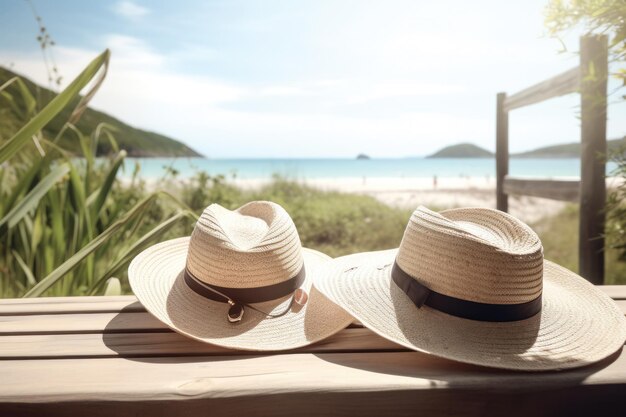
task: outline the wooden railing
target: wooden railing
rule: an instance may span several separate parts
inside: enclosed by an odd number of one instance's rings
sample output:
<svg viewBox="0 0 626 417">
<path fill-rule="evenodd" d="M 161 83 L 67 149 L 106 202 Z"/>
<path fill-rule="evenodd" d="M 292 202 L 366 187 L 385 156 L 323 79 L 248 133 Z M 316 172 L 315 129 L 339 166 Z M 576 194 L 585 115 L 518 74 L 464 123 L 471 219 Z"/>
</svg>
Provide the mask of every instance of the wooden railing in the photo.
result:
<svg viewBox="0 0 626 417">
<path fill-rule="evenodd" d="M 510 96 L 500 92 L 497 97 L 496 132 L 496 166 L 497 184 L 496 191 L 497 209 L 508 212 L 508 194 L 525 195 L 567 201 L 580 201 L 579 246 L 579 273 L 593 283 L 602 284 L 604 280 L 604 232 L 606 195 L 605 174 L 606 166 L 605 157 L 607 150 L 606 131 L 608 56 L 608 44 L 607 37 L 603 35 L 588 35 L 580 39 L 580 62 L 579 66 Z M 579 180 L 532 179 L 509 177 L 509 140 L 508 111 L 579 91 L 581 100 L 581 171 Z"/>
</svg>

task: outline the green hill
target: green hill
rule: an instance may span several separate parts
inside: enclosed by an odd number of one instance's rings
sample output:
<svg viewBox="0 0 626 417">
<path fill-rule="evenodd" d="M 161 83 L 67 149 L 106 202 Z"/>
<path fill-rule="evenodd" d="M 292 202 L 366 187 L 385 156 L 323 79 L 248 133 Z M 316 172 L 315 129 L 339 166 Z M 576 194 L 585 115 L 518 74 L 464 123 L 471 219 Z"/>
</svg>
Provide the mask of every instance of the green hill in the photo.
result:
<svg viewBox="0 0 626 417">
<path fill-rule="evenodd" d="M 580 158 L 581 146 L 580 142 L 574 142 L 565 144 L 549 146 L 536 149 L 511 155 L 511 157 L 518 158 Z M 607 147 L 610 153 L 622 148 L 626 148 L 626 137 L 621 139 L 607 140 Z"/>
<path fill-rule="evenodd" d="M 519 153 L 511 154 L 511 158 L 580 158 L 581 146 L 580 142 L 571 143 L 549 146 Z M 487 158 L 494 157 L 494 154 L 473 144 L 467 143 L 463 143 L 446 147 L 426 158 Z M 607 147 L 610 154 L 620 149 L 626 150 L 626 137 L 619 139 L 607 140 Z"/>
<path fill-rule="evenodd" d="M 191 148 L 180 142 L 160 134 L 135 128 L 105 113 L 88 108 L 83 114 L 77 125 L 78 129 L 85 134 L 91 134 L 95 129 L 97 125 L 103 122 L 113 126 L 116 130 L 113 134 L 120 148 L 126 150 L 130 156 L 139 157 L 202 156 Z M 7 139 L 21 127 L 26 122 L 23 118 L 24 110 L 26 106 L 17 84 L 13 83 L 3 92 L 10 94 L 14 101 L 15 107 L 4 97 L 0 94 L 0 141 Z M 38 85 L 26 78 L 7 69 L 0 67 L 0 86 L 16 75 L 21 77 L 30 91 L 37 100 L 40 109 L 57 95 L 55 93 Z M 57 134 L 69 117 L 79 100 L 78 97 L 45 127 L 43 132 L 46 137 L 51 138 Z M 110 153 L 110 143 L 105 140 L 100 140 L 98 146 L 98 155 Z M 59 142 L 62 147 L 69 149 L 76 145 L 71 135 L 67 135 Z"/>
<path fill-rule="evenodd" d="M 476 145 L 469 143 L 462 143 L 460 144 L 448 146 L 427 157 L 428 158 L 490 158 L 494 156 L 493 153 Z"/>
</svg>

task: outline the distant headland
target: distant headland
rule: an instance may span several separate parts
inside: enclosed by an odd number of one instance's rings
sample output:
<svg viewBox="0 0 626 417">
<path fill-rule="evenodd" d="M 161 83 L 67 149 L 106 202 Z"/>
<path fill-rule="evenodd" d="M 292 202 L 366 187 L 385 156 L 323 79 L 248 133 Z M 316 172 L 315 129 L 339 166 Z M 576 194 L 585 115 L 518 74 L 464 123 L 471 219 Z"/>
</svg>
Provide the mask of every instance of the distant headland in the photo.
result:
<svg viewBox="0 0 626 417">
<path fill-rule="evenodd" d="M 520 158 L 579 158 L 581 153 L 581 142 L 574 142 L 565 144 L 549 146 L 510 155 L 513 157 Z M 626 137 L 619 139 L 607 140 L 607 150 L 609 154 L 616 152 L 621 149 L 626 149 Z"/>
<path fill-rule="evenodd" d="M 135 128 L 105 113 L 87 107 L 76 126 L 82 133 L 88 135 L 95 131 L 99 124 L 105 123 L 113 128 L 113 135 L 120 149 L 125 149 L 130 157 L 201 157 L 202 155 L 186 145 L 176 140 L 160 134 Z M 7 132 L 11 132 L 23 124 L 22 116 L 25 112 L 26 101 L 17 99 L 14 106 L 6 106 L 7 110 L 3 115 L 3 120 L 0 124 L 0 137 L 11 137 Z M 15 73 L 0 66 L 0 86 L 15 76 L 19 76 L 24 82 L 31 94 L 37 94 L 42 104 L 48 104 L 58 94 L 37 84 L 20 74 Z M 78 97 L 67 106 L 43 129 L 44 136 L 54 138 L 63 127 L 65 121 L 69 119 L 70 115 L 80 98 Z M 64 135 L 57 144 L 70 151 L 78 146 L 71 135 Z M 111 143 L 105 139 L 98 142 L 97 155 L 105 155 L 111 152 Z M 10 95 L 21 99 L 22 95 L 17 84 L 13 83 L 6 89 Z"/>
<path fill-rule="evenodd" d="M 471 143 L 463 143 L 445 147 L 431 155 L 427 156 L 427 158 L 490 158 L 494 156 L 492 152 Z"/>
<path fill-rule="evenodd" d="M 517 153 L 509 155 L 513 158 L 580 158 L 580 142 L 570 143 L 543 147 L 528 151 Z M 490 158 L 494 157 L 494 153 L 471 143 L 463 143 L 445 147 L 431 155 L 426 158 Z M 612 153 L 626 148 L 626 137 L 619 139 L 607 140 L 608 153 Z"/>
</svg>

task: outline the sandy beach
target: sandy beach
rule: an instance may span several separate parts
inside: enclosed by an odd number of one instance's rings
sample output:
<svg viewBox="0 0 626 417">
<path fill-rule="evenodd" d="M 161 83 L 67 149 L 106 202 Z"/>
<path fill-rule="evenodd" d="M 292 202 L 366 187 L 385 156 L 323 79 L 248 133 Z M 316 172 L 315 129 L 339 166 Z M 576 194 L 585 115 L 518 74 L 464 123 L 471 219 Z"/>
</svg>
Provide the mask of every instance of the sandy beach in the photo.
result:
<svg viewBox="0 0 626 417">
<path fill-rule="evenodd" d="M 408 209 L 412 209 L 420 205 L 425 205 L 433 208 L 442 209 L 458 207 L 482 207 L 495 208 L 496 204 L 495 195 L 496 182 L 494 177 L 449 177 L 447 178 L 438 178 L 435 185 L 433 178 L 340 178 L 304 179 L 295 181 L 323 190 L 369 195 L 388 205 Z M 510 213 L 528 223 L 532 223 L 544 217 L 556 214 L 566 206 L 565 202 L 525 196 L 510 196 L 509 201 Z M 235 179 L 230 182 L 243 189 L 254 189 L 270 183 L 271 179 Z"/>
<path fill-rule="evenodd" d="M 439 210 L 458 207 L 479 207 L 496 208 L 495 183 L 495 177 L 449 177 L 437 178 L 436 185 L 433 178 L 417 177 L 386 177 L 372 178 L 343 177 L 339 178 L 288 178 L 293 181 L 322 190 L 365 195 L 371 196 L 388 205 L 406 209 L 414 209 L 421 204 Z M 560 201 L 524 196 L 509 196 L 509 213 L 528 223 L 533 223 L 545 217 L 555 215 L 569 203 Z M 227 182 L 237 187 L 248 190 L 258 189 L 272 182 L 273 178 L 227 178 Z M 145 179 L 146 186 L 155 189 L 161 181 L 154 179 Z M 618 185 L 618 178 L 610 177 L 607 180 L 607 187 L 611 188 Z M 176 179 L 175 181 L 187 181 L 187 179 Z"/>
</svg>

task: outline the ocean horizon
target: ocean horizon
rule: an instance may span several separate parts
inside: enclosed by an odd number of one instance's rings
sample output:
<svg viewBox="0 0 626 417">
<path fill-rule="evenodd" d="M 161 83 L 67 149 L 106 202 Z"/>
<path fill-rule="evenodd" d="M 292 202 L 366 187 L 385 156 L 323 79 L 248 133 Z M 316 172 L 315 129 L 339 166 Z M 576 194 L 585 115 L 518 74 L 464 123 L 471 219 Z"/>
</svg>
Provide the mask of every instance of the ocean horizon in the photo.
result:
<svg viewBox="0 0 626 417">
<path fill-rule="evenodd" d="M 353 158 L 259 158 L 219 159 L 178 157 L 176 158 L 127 158 L 122 177 L 131 177 L 136 163 L 140 165 L 139 177 L 146 179 L 157 179 L 165 176 L 170 168 L 176 171 L 179 178 L 189 178 L 202 171 L 214 176 L 221 175 L 229 178 L 246 179 L 265 179 L 277 176 L 294 179 L 353 178 L 422 178 L 479 177 L 490 178 L 495 177 L 495 160 L 491 158 L 426 158 L 422 157 L 357 159 Z M 553 158 L 521 159 L 511 158 L 509 164 L 509 172 L 511 176 L 530 177 L 562 177 L 573 178 L 580 176 L 580 160 L 576 158 Z M 609 162 L 607 166 L 607 175 L 615 169 L 615 163 Z"/>
</svg>

